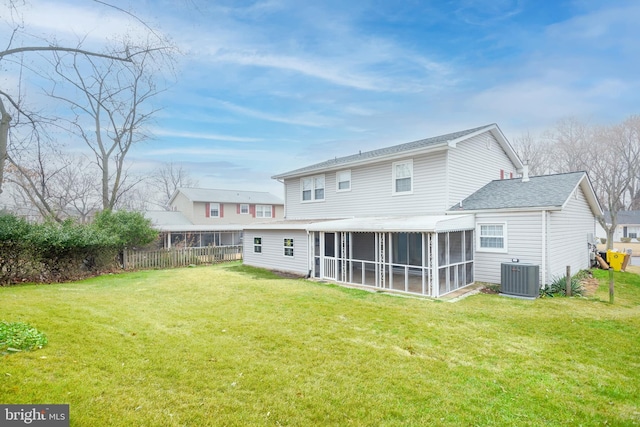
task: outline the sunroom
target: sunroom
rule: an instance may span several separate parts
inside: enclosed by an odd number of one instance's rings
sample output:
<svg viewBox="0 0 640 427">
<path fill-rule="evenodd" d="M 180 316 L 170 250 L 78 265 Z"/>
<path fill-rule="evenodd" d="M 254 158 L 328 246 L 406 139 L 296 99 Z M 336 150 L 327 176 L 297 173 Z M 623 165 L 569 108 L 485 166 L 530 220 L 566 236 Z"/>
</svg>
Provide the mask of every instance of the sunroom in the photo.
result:
<svg viewBox="0 0 640 427">
<path fill-rule="evenodd" d="M 312 277 L 385 290 L 435 297 L 441 296 L 473 283 L 474 279 L 474 233 L 475 223 L 473 215 L 452 215 L 448 216 L 433 216 L 378 218 L 359 218 L 320 222 L 308 226 L 310 244 L 309 251 L 311 262 L 310 268 Z"/>
</svg>

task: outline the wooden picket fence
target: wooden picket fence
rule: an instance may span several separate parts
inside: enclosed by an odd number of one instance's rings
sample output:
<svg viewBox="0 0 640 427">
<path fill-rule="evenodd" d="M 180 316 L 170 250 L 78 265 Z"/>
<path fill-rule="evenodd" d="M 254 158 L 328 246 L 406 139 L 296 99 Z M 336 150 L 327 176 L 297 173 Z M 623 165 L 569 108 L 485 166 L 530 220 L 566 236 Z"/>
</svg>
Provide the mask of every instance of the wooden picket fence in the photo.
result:
<svg viewBox="0 0 640 427">
<path fill-rule="evenodd" d="M 123 258 L 123 263 L 124 269 L 134 270 L 139 269 L 169 268 L 193 265 L 209 264 L 242 259 L 242 245 L 235 245 L 233 246 L 213 246 L 201 248 L 162 249 L 150 251 L 141 251 L 125 250 Z"/>
</svg>

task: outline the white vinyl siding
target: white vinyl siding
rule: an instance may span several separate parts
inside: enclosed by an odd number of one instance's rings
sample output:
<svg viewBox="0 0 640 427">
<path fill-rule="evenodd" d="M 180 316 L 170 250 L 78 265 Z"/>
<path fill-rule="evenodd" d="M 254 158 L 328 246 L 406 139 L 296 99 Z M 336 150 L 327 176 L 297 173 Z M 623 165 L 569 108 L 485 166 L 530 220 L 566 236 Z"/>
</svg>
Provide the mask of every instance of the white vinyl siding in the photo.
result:
<svg viewBox="0 0 640 427">
<path fill-rule="evenodd" d="M 441 180 L 442 185 L 446 186 L 448 195 L 448 207 L 455 205 L 491 181 L 500 179 L 500 169 L 505 171 L 505 178 L 509 178 L 511 170 L 515 175 L 516 168 L 500 145 L 490 132 L 486 132 L 458 143 L 455 148 L 448 150 L 448 168 Z M 489 149 L 487 142 L 492 142 Z"/>
<path fill-rule="evenodd" d="M 551 282 L 554 278 L 566 275 L 566 267 L 570 265 L 572 274 L 589 267 L 588 240 L 588 235 L 595 232 L 596 219 L 591 212 L 583 192 L 578 188 L 578 198 L 570 197 L 563 211 L 549 212 L 548 229 L 549 242 L 548 246 L 547 281 Z"/>
<path fill-rule="evenodd" d="M 412 194 L 413 190 L 413 162 L 411 159 L 394 163 L 392 165 L 392 172 L 393 180 L 392 184 L 393 188 L 392 192 L 394 195 L 401 194 Z"/>
<path fill-rule="evenodd" d="M 257 230 L 245 229 L 244 234 L 245 242 L 253 242 L 254 237 L 261 237 L 261 253 L 253 253 L 253 245 L 245 245 L 243 253 L 243 264 L 280 271 L 284 271 L 302 275 L 307 275 L 309 268 L 309 258 L 307 234 L 306 230 Z M 283 245 L 284 239 L 292 239 L 295 244 L 295 250 L 292 256 L 283 256 Z"/>
<path fill-rule="evenodd" d="M 476 223 L 481 224 L 509 224 L 506 239 L 507 252 L 496 252 L 476 250 L 475 257 L 475 282 L 501 283 L 501 264 L 516 259 L 521 263 L 532 264 L 542 266 L 542 233 L 541 229 L 542 221 L 541 211 L 532 211 L 530 212 L 504 213 L 476 213 Z M 476 241 L 478 239 L 476 230 Z"/>
<path fill-rule="evenodd" d="M 448 208 L 446 197 L 446 189 L 442 182 L 446 170 L 445 152 L 441 151 L 413 157 L 413 194 L 395 198 L 389 188 L 392 181 L 392 162 L 388 161 L 351 168 L 351 192 L 337 192 L 336 173 L 326 173 L 324 203 L 312 203 L 301 201 L 302 186 L 304 179 L 294 178 L 285 180 L 285 188 L 287 204 L 287 219 L 328 218 L 342 218 L 354 216 L 370 216 L 417 215 L 440 214 Z"/>
<path fill-rule="evenodd" d="M 346 170 L 344 171 L 340 171 L 336 173 L 336 191 L 338 192 L 351 191 L 351 170 Z"/>
</svg>

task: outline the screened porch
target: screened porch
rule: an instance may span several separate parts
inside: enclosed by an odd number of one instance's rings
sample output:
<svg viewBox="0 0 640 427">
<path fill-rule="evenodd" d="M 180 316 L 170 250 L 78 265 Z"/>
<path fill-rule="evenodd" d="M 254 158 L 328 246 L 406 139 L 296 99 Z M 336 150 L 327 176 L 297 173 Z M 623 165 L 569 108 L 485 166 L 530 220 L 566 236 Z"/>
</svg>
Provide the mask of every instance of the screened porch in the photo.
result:
<svg viewBox="0 0 640 427">
<path fill-rule="evenodd" d="M 441 296 L 473 283 L 474 232 L 472 227 L 468 229 L 438 230 L 437 223 L 453 221 L 447 224 L 452 227 L 470 226 L 474 219 L 461 221 L 462 217 L 437 220 L 433 217 L 420 217 L 421 221 L 409 221 L 403 225 L 411 231 L 366 231 L 366 226 L 380 228 L 375 221 L 368 223 L 361 221 L 358 227 L 351 223 L 355 220 L 334 221 L 316 225 L 315 228 L 326 229 L 335 228 L 331 231 L 315 230 L 309 232 L 311 254 L 313 259 L 311 269 L 313 277 L 345 283 L 434 297 Z M 337 231 L 350 224 L 359 231 Z M 426 227 L 424 218 L 429 218 L 436 223 L 430 227 Z M 427 231 L 415 231 L 410 228 L 424 225 Z M 387 219 L 389 228 L 394 228 L 392 223 Z"/>
</svg>

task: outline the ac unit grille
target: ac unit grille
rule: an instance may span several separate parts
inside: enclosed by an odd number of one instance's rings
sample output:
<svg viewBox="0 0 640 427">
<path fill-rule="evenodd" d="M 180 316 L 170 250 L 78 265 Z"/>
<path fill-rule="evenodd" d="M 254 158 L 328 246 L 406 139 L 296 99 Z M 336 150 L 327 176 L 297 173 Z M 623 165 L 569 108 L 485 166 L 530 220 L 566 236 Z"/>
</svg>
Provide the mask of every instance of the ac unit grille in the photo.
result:
<svg viewBox="0 0 640 427">
<path fill-rule="evenodd" d="M 535 298 L 539 296 L 539 265 L 515 263 L 501 263 L 501 294 L 529 298 Z"/>
</svg>

